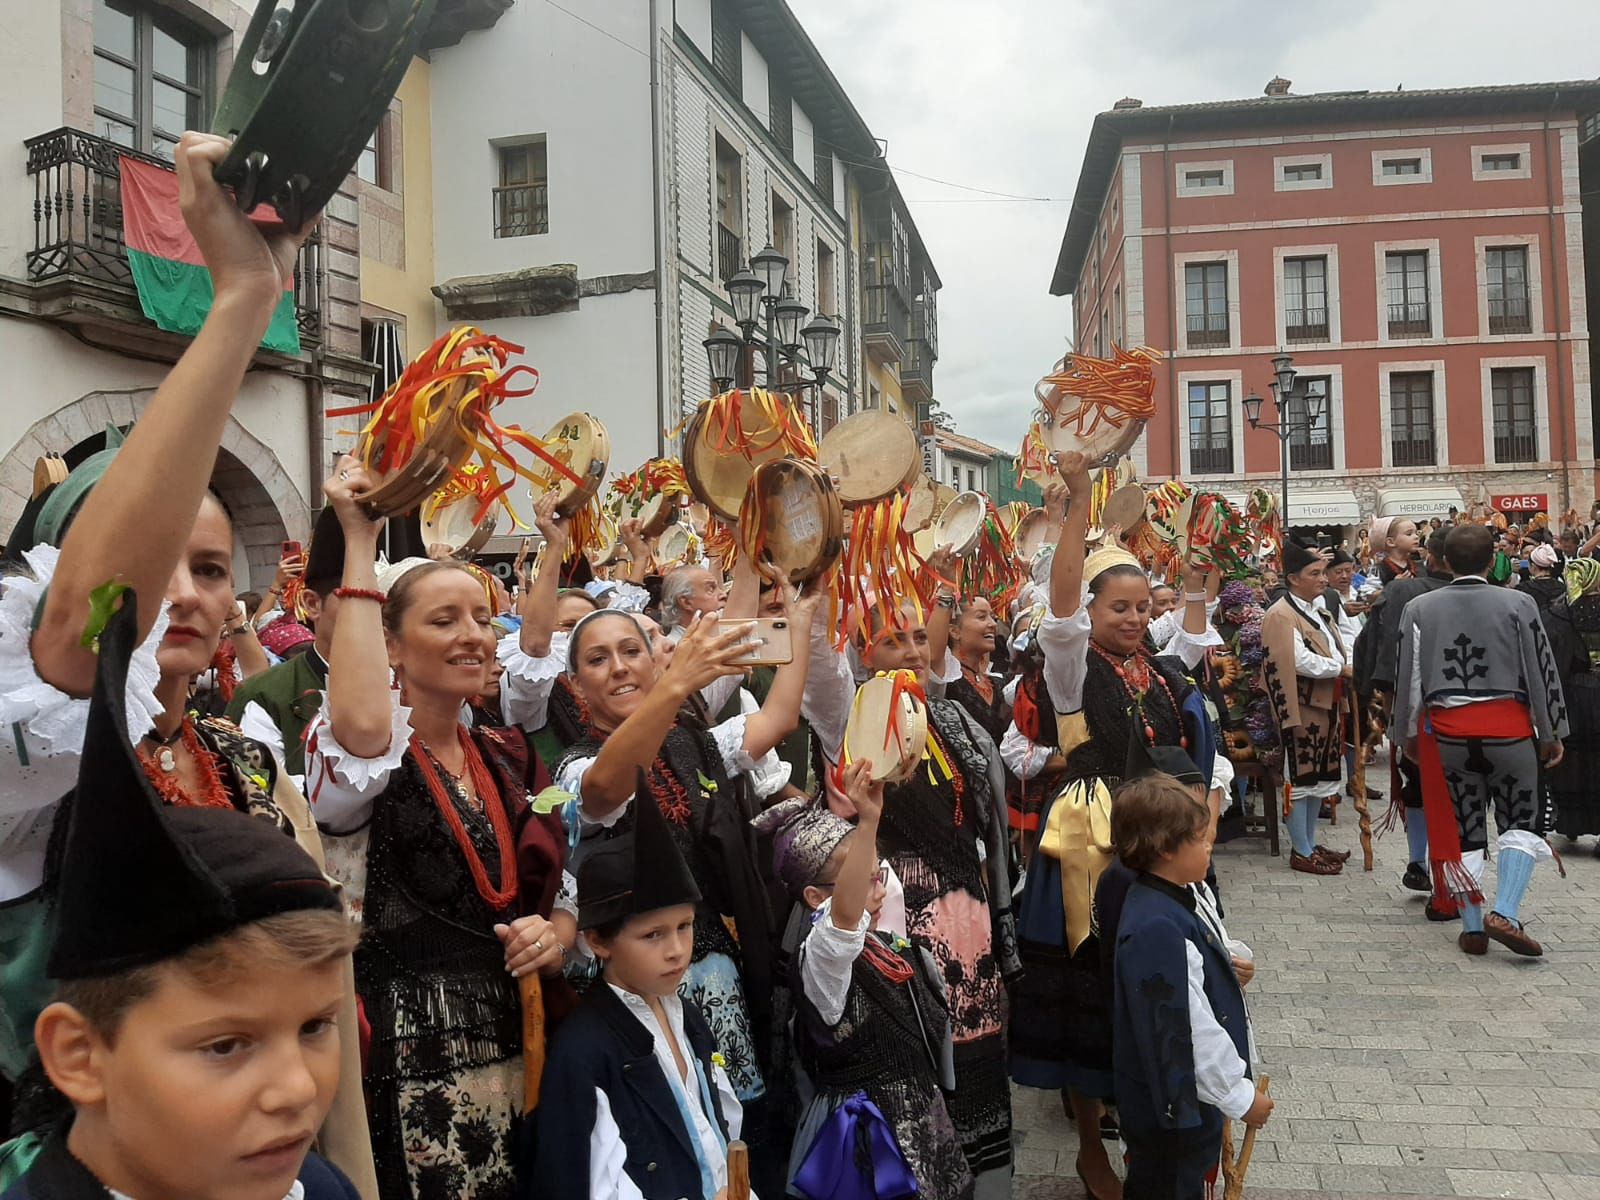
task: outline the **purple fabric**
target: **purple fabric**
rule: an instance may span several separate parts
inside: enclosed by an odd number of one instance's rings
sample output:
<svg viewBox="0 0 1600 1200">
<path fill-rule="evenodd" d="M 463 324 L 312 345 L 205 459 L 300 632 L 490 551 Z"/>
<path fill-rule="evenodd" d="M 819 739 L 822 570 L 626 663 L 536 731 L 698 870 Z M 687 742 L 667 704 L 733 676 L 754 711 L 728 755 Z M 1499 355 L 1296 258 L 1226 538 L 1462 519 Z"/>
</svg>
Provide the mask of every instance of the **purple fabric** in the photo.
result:
<svg viewBox="0 0 1600 1200">
<path fill-rule="evenodd" d="M 893 1200 L 920 1195 L 919 1186 L 885 1116 L 862 1092 L 851 1096 L 835 1110 L 820 1129 L 791 1185 L 808 1200 Z"/>
</svg>

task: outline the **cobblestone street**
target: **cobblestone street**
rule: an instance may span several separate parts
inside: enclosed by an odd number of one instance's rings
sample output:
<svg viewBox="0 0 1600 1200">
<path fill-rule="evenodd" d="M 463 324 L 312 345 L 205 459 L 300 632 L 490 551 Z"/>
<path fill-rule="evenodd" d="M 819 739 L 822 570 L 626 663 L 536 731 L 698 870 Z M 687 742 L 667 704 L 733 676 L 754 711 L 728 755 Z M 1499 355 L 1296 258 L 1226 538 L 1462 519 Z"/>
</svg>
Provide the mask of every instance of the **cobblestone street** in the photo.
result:
<svg viewBox="0 0 1600 1200">
<path fill-rule="evenodd" d="M 1468 958 L 1454 945 L 1459 923 L 1433 924 L 1422 919 L 1423 896 L 1400 888 L 1406 841 L 1398 829 L 1377 843 L 1374 873 L 1363 874 L 1353 815 L 1345 804 L 1338 829 L 1321 828 L 1324 844 L 1357 851 L 1341 877 L 1328 879 L 1292 873 L 1286 857 L 1273 859 L 1262 840 L 1238 840 L 1218 848 L 1216 860 L 1229 932 L 1253 947 L 1259 972 L 1246 992 L 1277 1107 L 1257 1143 L 1245 1192 L 1253 1200 L 1320 1194 L 1510 1197 L 1526 1200 L 1600 1200 L 1600 864 L 1590 854 L 1592 838 L 1571 849 L 1559 838 L 1569 877 L 1561 880 L 1551 863 L 1540 868 L 1523 909 L 1530 931 L 1546 948 L 1544 959 L 1518 959 L 1493 942 L 1486 958 Z M 1076 1141 L 1054 1094 L 1017 1091 L 1018 1197 L 1046 1200 L 1084 1195 L 1073 1168 Z"/>
</svg>

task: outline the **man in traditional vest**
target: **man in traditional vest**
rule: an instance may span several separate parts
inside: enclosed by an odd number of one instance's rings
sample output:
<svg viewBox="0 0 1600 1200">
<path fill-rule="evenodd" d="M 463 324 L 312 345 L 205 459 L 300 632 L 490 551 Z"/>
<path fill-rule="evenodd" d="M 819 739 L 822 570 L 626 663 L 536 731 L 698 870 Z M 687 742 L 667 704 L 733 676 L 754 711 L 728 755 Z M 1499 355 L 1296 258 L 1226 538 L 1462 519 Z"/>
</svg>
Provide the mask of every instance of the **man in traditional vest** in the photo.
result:
<svg viewBox="0 0 1600 1200">
<path fill-rule="evenodd" d="M 1455 577 L 1449 584 L 1410 600 L 1400 617 L 1400 644 L 1392 729 L 1420 765 L 1435 888 L 1459 899 L 1464 929 L 1457 941 L 1464 953 L 1483 955 L 1490 937 L 1520 955 L 1539 956 L 1543 948 L 1523 930 L 1519 910 L 1536 864 L 1554 854 L 1543 836 L 1549 817 L 1539 782 L 1540 763 L 1553 768 L 1561 759 L 1569 722 L 1555 662 L 1534 598 L 1524 593 L 1491 584 L 1485 578 L 1495 556 L 1494 531 L 1483 525 L 1460 525 L 1448 534 L 1444 552 Z M 1497 888 L 1493 910 L 1484 917 L 1482 883 L 1487 844 L 1486 810 L 1492 803 L 1498 831 Z"/>
<path fill-rule="evenodd" d="M 1316 825 L 1322 804 L 1340 793 L 1343 750 L 1341 698 L 1350 676 L 1343 645 L 1326 604 L 1326 559 L 1321 555 L 1286 539 L 1282 551 L 1286 592 L 1269 609 L 1262 623 L 1263 680 L 1283 743 L 1283 778 L 1293 800 L 1287 826 L 1292 846 L 1290 865 L 1296 871 L 1318 875 L 1339 875 L 1350 852 L 1336 852 L 1315 843 Z"/>
</svg>

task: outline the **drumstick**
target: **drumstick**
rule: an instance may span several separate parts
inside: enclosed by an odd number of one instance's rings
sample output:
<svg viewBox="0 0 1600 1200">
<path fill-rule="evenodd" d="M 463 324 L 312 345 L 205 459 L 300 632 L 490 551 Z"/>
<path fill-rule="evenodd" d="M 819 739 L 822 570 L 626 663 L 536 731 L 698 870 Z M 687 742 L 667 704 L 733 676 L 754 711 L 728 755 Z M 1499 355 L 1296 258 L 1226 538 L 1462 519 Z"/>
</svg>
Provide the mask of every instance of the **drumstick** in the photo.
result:
<svg viewBox="0 0 1600 1200">
<path fill-rule="evenodd" d="M 545 1014 L 541 981 L 536 971 L 517 978 L 523 1012 L 524 1112 L 529 1113 L 537 1108 L 546 1056 L 546 1037 Z"/>
<path fill-rule="evenodd" d="M 748 1151 L 746 1144 L 738 1139 L 729 1143 L 728 1147 L 726 1200 L 750 1200 L 750 1185 Z"/>
<path fill-rule="evenodd" d="M 1244 1181 L 1253 1152 L 1254 1144 L 1260 1127 L 1251 1125 L 1247 1128 L 1232 1177 L 1228 1180 L 1224 1194 L 1224 1200 L 1242 1200 Z M 1258 1082 L 1257 1090 L 1260 1095 L 1267 1095 L 1270 1084 L 1270 1076 L 1262 1075 Z"/>
</svg>

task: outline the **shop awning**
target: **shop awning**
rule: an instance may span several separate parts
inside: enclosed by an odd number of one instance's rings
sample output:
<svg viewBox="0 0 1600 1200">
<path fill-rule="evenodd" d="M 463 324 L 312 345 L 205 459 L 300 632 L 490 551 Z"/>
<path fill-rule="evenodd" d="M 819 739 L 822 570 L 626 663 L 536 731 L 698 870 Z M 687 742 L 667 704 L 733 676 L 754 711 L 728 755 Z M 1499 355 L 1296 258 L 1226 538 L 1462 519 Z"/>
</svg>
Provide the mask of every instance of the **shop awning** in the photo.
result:
<svg viewBox="0 0 1600 1200">
<path fill-rule="evenodd" d="M 1288 526 L 1343 525 L 1355 524 L 1360 521 L 1360 505 L 1353 491 L 1341 489 L 1304 490 L 1291 487 L 1288 506 Z"/>
<path fill-rule="evenodd" d="M 1451 487 L 1426 487 L 1409 489 L 1386 489 L 1379 494 L 1377 515 L 1384 517 L 1400 517 L 1419 518 L 1446 517 L 1450 508 L 1465 509 L 1466 505 L 1458 489 Z"/>
</svg>

